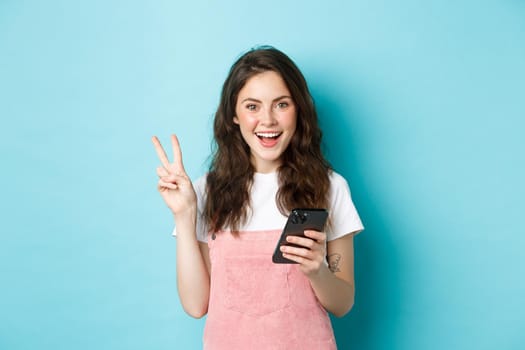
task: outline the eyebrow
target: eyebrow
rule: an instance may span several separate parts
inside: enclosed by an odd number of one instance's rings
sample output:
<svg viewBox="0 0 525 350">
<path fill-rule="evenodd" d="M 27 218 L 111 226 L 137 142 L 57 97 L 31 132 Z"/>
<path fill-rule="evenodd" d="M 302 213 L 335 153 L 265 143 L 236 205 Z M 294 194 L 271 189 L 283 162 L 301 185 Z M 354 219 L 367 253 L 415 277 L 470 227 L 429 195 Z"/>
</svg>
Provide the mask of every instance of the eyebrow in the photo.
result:
<svg viewBox="0 0 525 350">
<path fill-rule="evenodd" d="M 240 102 L 243 103 L 247 101 L 251 101 L 261 103 L 263 102 L 259 100 L 254 98 L 249 97 L 245 99 Z M 282 99 L 287 98 L 292 99 L 291 96 L 287 95 L 283 95 L 281 96 L 276 98 L 271 101 L 274 102 L 275 102 Z"/>
</svg>

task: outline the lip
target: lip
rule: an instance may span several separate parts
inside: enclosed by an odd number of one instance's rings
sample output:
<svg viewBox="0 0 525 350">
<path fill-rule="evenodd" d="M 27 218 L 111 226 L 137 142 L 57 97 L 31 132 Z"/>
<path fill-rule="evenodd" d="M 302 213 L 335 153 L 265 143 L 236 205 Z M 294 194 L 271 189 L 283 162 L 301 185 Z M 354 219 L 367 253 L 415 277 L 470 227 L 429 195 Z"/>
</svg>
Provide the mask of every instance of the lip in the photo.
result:
<svg viewBox="0 0 525 350">
<path fill-rule="evenodd" d="M 271 131 L 258 131 L 253 133 L 258 137 L 264 137 L 264 135 L 268 135 L 265 137 L 279 137 L 282 133 L 282 131 L 273 131 L 269 130 Z"/>
<path fill-rule="evenodd" d="M 262 132 L 258 132 L 254 133 L 258 140 L 260 145 L 264 147 L 265 148 L 271 148 L 277 145 L 282 135 L 282 131 L 260 131 Z M 262 135 L 267 135 L 267 137 L 261 136 Z"/>
</svg>

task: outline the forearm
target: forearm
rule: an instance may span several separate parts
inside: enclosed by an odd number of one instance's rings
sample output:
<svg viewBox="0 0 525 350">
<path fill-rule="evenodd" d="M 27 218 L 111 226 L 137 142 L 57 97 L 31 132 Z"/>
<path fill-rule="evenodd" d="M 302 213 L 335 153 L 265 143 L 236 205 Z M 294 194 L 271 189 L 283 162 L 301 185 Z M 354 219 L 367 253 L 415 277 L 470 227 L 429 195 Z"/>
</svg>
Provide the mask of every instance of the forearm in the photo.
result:
<svg viewBox="0 0 525 350">
<path fill-rule="evenodd" d="M 337 277 L 327 266 L 323 266 L 318 272 L 318 273 L 310 277 L 310 283 L 321 305 L 328 311 L 337 317 L 341 317 L 350 311 L 354 303 L 355 285 Z"/>
<path fill-rule="evenodd" d="M 177 263 L 177 281 L 179 297 L 184 310 L 190 315 L 197 318 L 204 316 L 207 312 L 209 298 L 210 280 L 208 270 L 200 249 L 196 236 L 196 232 L 195 215 L 192 214 L 176 218 L 177 230 L 177 255 L 176 259 Z"/>
</svg>

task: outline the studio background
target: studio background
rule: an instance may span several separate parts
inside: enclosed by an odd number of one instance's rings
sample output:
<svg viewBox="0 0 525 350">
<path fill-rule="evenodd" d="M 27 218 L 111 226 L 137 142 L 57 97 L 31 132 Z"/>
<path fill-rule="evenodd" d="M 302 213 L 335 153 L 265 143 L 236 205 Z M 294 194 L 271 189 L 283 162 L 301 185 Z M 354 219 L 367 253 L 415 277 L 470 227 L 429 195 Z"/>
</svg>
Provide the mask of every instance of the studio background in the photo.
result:
<svg viewBox="0 0 525 350">
<path fill-rule="evenodd" d="M 171 237 L 172 219 L 156 190 L 158 161 L 149 137 L 157 134 L 167 147 L 170 133 L 179 134 L 187 172 L 194 179 L 206 172 L 211 143 L 211 121 L 227 71 L 238 55 L 257 44 L 271 44 L 287 53 L 304 72 L 316 102 L 324 132 L 325 152 L 337 171 L 346 176 L 366 230 L 355 239 L 357 296 L 353 311 L 343 319 L 332 319 L 340 349 L 406 350 L 427 349 L 520 349 L 525 342 L 524 228 L 525 70 L 525 3 L 519 0 L 479 1 L 276 1 L 26 1 L 0 0 L 1 229 L 0 242 L 0 349 L 200 349 L 204 320 L 195 320 L 184 314 L 177 297 L 175 271 L 175 239 Z"/>
</svg>

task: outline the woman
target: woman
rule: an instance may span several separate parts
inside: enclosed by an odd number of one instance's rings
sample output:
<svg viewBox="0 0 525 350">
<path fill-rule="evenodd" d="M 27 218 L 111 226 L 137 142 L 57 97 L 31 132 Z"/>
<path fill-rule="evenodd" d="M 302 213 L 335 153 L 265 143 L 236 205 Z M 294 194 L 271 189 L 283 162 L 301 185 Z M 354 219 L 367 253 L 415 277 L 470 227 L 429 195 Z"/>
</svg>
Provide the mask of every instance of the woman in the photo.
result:
<svg viewBox="0 0 525 350">
<path fill-rule="evenodd" d="M 195 317 L 208 315 L 203 339 L 205 349 L 336 349 L 336 344 L 327 311 L 337 316 L 343 316 L 351 309 L 354 299 L 353 238 L 363 227 L 351 199 L 347 182 L 331 169 L 321 152 L 321 136 L 315 108 L 304 77 L 292 60 L 279 50 L 271 47 L 260 47 L 247 52 L 234 63 L 224 84 L 214 123 L 214 135 L 216 147 L 208 174 L 192 184 L 185 172 L 178 140 L 172 135 L 174 162 L 170 163 L 158 139 L 154 137 L 153 142 L 163 165 L 156 170 L 159 177 L 158 190 L 175 217 L 177 244 L 177 275 L 180 300 L 186 312 Z M 271 256 L 290 211 L 295 208 L 326 208 L 330 214 L 326 232 L 306 230 L 303 237 L 289 237 L 288 242 L 296 246 L 281 246 L 283 256 L 298 264 L 272 264 Z"/>
</svg>

